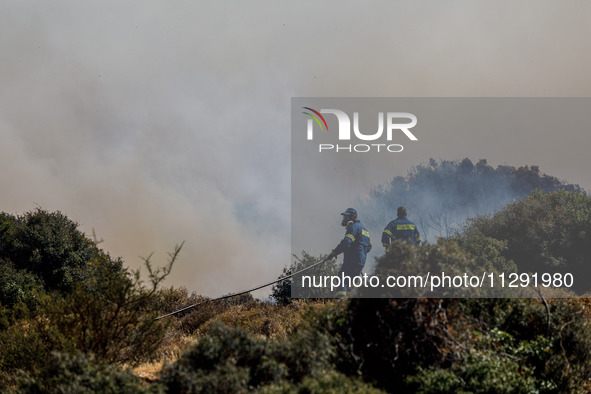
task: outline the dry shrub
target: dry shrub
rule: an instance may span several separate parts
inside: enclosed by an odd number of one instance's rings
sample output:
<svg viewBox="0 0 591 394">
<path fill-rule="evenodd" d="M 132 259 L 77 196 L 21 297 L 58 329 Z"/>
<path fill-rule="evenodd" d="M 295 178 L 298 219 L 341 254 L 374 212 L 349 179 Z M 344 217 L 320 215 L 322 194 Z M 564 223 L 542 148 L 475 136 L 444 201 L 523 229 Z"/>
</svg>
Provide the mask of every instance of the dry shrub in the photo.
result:
<svg viewBox="0 0 591 394">
<path fill-rule="evenodd" d="M 176 311 L 191 305 L 196 305 L 187 310 L 166 318 L 172 320 L 165 343 L 171 343 L 186 335 L 200 336 L 213 322 L 220 321 L 229 326 L 240 327 L 255 335 L 262 335 L 270 337 L 282 337 L 301 320 L 301 315 L 308 305 L 313 309 L 316 304 L 321 305 L 328 301 L 317 301 L 297 300 L 288 305 L 274 305 L 255 299 L 249 294 L 215 301 L 194 292 L 190 293 L 186 288 L 171 288 L 160 290 L 159 297 L 159 307 L 162 315 Z"/>
<path fill-rule="evenodd" d="M 207 322 L 203 327 L 204 330 L 215 321 L 220 321 L 228 326 L 239 327 L 249 332 L 254 335 L 261 335 L 273 338 L 283 338 L 296 326 L 301 323 L 303 315 L 307 309 L 316 307 L 314 305 L 323 305 L 321 301 L 313 303 L 301 301 L 296 301 L 288 305 L 272 305 L 258 301 L 245 304 L 228 307 L 224 312 Z"/>
</svg>

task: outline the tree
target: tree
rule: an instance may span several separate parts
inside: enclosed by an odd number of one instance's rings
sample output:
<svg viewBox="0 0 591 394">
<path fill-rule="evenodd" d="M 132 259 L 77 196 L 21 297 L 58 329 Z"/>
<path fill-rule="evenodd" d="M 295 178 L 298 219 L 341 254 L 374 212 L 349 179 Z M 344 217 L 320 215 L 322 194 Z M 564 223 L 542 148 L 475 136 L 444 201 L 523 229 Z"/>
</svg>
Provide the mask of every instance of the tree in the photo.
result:
<svg viewBox="0 0 591 394">
<path fill-rule="evenodd" d="M 427 164 L 419 165 L 410 170 L 406 177 L 395 177 L 391 182 L 376 186 L 370 193 L 370 198 L 358 201 L 359 210 L 364 213 L 365 223 L 369 228 L 382 230 L 399 205 L 405 205 L 413 221 L 418 224 L 424 240 L 434 240 L 437 236 L 450 237 L 468 217 L 491 213 L 513 200 L 524 198 L 537 188 L 547 193 L 556 190 L 581 191 L 579 186 L 565 183 L 554 177 L 541 173 L 537 166 L 525 166 L 517 168 L 504 165 L 493 168 L 483 158 L 474 165 L 470 159 L 466 158 L 460 161 L 443 160 L 438 162 L 432 158 Z"/>
<path fill-rule="evenodd" d="M 587 281 L 578 279 L 588 277 L 588 262 L 591 255 L 591 198 L 586 193 L 578 191 L 556 191 L 547 193 L 537 190 L 526 198 L 509 204 L 504 208 L 490 217 L 482 216 L 469 220 L 463 230 L 460 243 L 464 245 L 478 243 L 477 239 L 490 238 L 507 246 L 501 251 L 501 256 L 507 261 L 512 261 L 520 272 L 551 273 L 572 274 L 575 279 L 573 289 L 581 293 L 591 290 L 591 286 Z"/>
<path fill-rule="evenodd" d="M 0 212 L 0 259 L 10 262 L 15 269 L 28 271 L 37 276 L 42 280 L 46 290 L 70 291 L 76 283 L 85 282 L 93 262 L 108 260 L 113 271 L 122 271 L 122 261 L 113 260 L 97 247 L 96 243 L 79 230 L 77 224 L 59 212 L 49 212 L 39 209 L 20 216 L 15 216 Z"/>
</svg>

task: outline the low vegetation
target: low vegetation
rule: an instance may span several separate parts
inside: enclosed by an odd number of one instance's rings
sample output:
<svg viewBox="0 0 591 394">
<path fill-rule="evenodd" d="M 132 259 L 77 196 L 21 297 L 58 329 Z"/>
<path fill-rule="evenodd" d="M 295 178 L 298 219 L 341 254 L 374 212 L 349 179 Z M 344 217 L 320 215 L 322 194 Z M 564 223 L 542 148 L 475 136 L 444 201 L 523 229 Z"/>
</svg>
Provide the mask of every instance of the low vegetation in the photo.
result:
<svg viewBox="0 0 591 394">
<path fill-rule="evenodd" d="M 591 390 L 591 337 L 590 302 L 584 298 L 398 298 L 293 300 L 283 284 L 273 287 L 273 302 L 257 300 L 247 295 L 216 302 L 183 288 L 161 287 L 183 245 L 175 248 L 163 269 L 155 269 L 149 257 L 145 261 L 146 280 L 100 249 L 96 240 L 80 232 L 76 224 L 59 212 L 51 213 L 39 209 L 19 217 L 0 213 L 0 392 L 178 393 L 243 392 L 280 393 L 313 392 L 528 393 L 582 393 Z M 556 191 L 551 193 L 537 192 L 508 205 L 495 214 L 470 220 L 460 234 L 419 247 L 395 243 L 377 260 L 376 273 L 388 273 L 407 264 L 528 271 L 551 267 L 583 274 L 584 261 L 589 260 L 591 199 L 581 191 Z M 285 272 L 292 272 L 319 259 L 304 253 Z M 200 306 L 165 319 L 154 320 L 158 316 L 199 302 Z M 585 283 L 575 290 L 588 291 Z"/>
</svg>

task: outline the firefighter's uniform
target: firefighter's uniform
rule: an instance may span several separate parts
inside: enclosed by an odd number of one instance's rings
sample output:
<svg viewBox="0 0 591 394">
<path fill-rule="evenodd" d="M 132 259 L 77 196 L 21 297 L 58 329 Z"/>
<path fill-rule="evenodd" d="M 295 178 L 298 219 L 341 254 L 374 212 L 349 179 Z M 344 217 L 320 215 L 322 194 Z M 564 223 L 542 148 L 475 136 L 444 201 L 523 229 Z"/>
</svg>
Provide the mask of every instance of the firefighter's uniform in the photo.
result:
<svg viewBox="0 0 591 394">
<path fill-rule="evenodd" d="M 404 240 L 409 241 L 413 244 L 419 244 L 421 240 L 419 232 L 416 227 L 416 225 L 405 216 L 396 219 L 390 222 L 386 227 L 383 232 L 382 237 L 382 244 L 386 245 L 390 244 L 391 240 Z"/>
<path fill-rule="evenodd" d="M 333 251 L 337 254 L 343 253 L 343 267 L 351 267 L 353 271 L 356 269 L 360 272 L 365 264 L 367 254 L 371 251 L 372 246 L 367 229 L 362 225 L 359 219 L 356 219 L 351 225 L 347 226 L 345 236 Z"/>
<path fill-rule="evenodd" d="M 365 264 L 367 255 L 371 251 L 372 246 L 367 229 L 362 225 L 359 219 L 355 219 L 346 226 L 345 236 L 332 252 L 330 256 L 335 257 L 343 252 L 343 264 L 340 270 L 339 275 L 343 274 L 352 278 L 361 274 L 361 272 Z M 347 289 L 344 287 L 336 293 L 337 296 L 345 296 Z M 354 213 L 356 217 L 356 211 L 350 208 L 344 213 Z"/>
</svg>

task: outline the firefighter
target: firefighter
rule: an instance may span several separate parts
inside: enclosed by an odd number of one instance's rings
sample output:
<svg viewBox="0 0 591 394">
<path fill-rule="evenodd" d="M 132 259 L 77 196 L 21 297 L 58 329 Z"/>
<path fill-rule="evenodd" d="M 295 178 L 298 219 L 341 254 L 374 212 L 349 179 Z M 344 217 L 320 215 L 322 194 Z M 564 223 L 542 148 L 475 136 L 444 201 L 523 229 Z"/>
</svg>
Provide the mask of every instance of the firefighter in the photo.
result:
<svg viewBox="0 0 591 394">
<path fill-rule="evenodd" d="M 419 245 L 421 241 L 419 232 L 414 223 L 408 219 L 406 209 L 403 205 L 397 208 L 397 219 L 391 221 L 384 230 L 382 236 L 382 243 L 385 248 L 391 243 L 391 240 L 395 239 L 404 240 L 413 244 Z"/>
<path fill-rule="evenodd" d="M 343 252 L 343 264 L 339 272 L 339 276 L 345 275 L 351 278 L 361 275 L 361 272 L 365 264 L 367 253 L 369 253 L 372 247 L 367 229 L 361 223 L 357 216 L 357 211 L 352 208 L 348 208 L 345 212 L 341 213 L 342 217 L 341 225 L 346 228 L 345 236 L 328 257 L 329 260 L 336 257 Z M 347 287 L 344 283 L 336 294 L 337 297 L 343 297 L 347 295 Z"/>
</svg>

